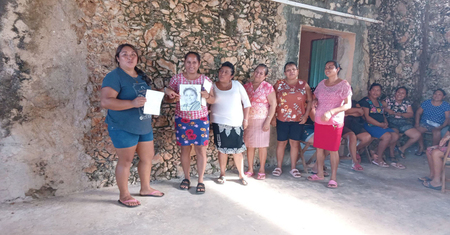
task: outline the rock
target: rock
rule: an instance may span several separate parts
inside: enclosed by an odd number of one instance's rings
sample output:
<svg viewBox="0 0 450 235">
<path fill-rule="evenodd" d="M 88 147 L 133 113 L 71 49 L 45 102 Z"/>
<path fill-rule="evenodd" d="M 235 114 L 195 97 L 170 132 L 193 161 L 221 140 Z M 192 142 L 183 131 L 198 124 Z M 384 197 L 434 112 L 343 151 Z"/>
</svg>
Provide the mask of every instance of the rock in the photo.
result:
<svg viewBox="0 0 450 235">
<path fill-rule="evenodd" d="M 192 3 L 189 5 L 189 9 L 192 13 L 196 13 L 202 11 L 204 8 L 200 5 L 196 3 Z"/>
<path fill-rule="evenodd" d="M 155 8 L 159 8 L 159 6 L 158 2 L 154 1 L 153 0 L 152 4 Z"/>
<path fill-rule="evenodd" d="M 213 0 L 209 2 L 208 5 L 208 6 L 213 7 L 218 5 L 221 3 L 217 0 Z"/>
<path fill-rule="evenodd" d="M 206 62 L 207 62 L 208 65 L 212 67 L 213 65 L 214 67 L 214 56 L 209 53 L 205 53 L 203 56 L 203 60 Z"/>
<path fill-rule="evenodd" d="M 213 20 L 211 18 L 207 17 L 201 17 L 202 22 L 206 24 L 211 23 Z"/>
<path fill-rule="evenodd" d="M 176 6 L 175 2 L 173 0 L 169 0 L 169 7 L 172 9 L 174 9 Z"/>
<path fill-rule="evenodd" d="M 221 63 L 223 63 L 227 61 L 228 61 L 232 63 L 234 65 L 236 64 L 238 59 L 235 57 L 226 57 L 221 59 Z"/>
<path fill-rule="evenodd" d="M 174 45 L 173 41 L 169 40 L 164 40 L 164 46 L 168 48 L 172 48 Z"/>
<path fill-rule="evenodd" d="M 250 22 L 247 21 L 247 20 L 239 18 L 237 21 L 237 31 L 241 33 L 249 32 L 250 30 Z"/>
<path fill-rule="evenodd" d="M 156 122 L 154 124 L 155 127 L 161 127 L 168 126 L 169 124 L 169 123 L 166 116 L 164 116 L 160 115 L 156 120 Z"/>
<path fill-rule="evenodd" d="M 157 154 L 153 157 L 152 162 L 153 166 L 155 164 L 159 164 L 157 163 L 161 164 L 165 161 L 163 159 L 161 155 L 162 154 Z"/>
<path fill-rule="evenodd" d="M 85 172 L 91 174 L 97 170 L 97 166 L 93 165 L 92 165 L 88 167 L 83 170 Z"/>
<path fill-rule="evenodd" d="M 262 47 L 260 46 L 255 42 L 255 41 L 251 44 L 251 48 L 254 50 L 258 50 Z"/>
<path fill-rule="evenodd" d="M 407 9 L 406 5 L 402 2 L 400 2 L 397 7 L 398 12 L 402 15 L 405 16 L 407 13 Z"/>
<path fill-rule="evenodd" d="M 165 37 L 166 31 L 162 23 L 155 23 L 152 28 L 146 31 L 144 35 L 144 40 L 147 45 L 148 45 L 151 40 L 154 39 L 160 39 L 164 37 Z"/>
<path fill-rule="evenodd" d="M 398 74 L 402 74 L 403 70 L 403 66 L 404 65 L 400 64 L 395 68 L 395 72 Z"/>
<path fill-rule="evenodd" d="M 399 41 L 400 43 L 404 43 L 408 40 L 410 36 L 408 32 L 407 31 L 404 35 L 404 36 L 401 37 Z"/>
<path fill-rule="evenodd" d="M 157 59 L 157 64 L 162 67 L 170 71 L 174 74 L 176 74 L 176 65 L 170 62 L 163 59 L 159 59 L 158 61 Z"/>
</svg>

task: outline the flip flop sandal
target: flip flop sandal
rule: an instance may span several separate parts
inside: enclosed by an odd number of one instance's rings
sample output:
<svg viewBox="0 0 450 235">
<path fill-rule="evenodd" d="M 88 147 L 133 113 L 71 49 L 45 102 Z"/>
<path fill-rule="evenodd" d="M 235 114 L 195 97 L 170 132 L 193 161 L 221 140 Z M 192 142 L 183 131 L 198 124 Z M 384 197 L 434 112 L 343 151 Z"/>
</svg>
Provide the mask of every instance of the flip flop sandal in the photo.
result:
<svg viewBox="0 0 450 235">
<path fill-rule="evenodd" d="M 321 178 L 316 175 L 316 174 L 309 176 L 306 178 L 310 181 L 320 181 L 324 179 L 324 177 Z"/>
<path fill-rule="evenodd" d="M 281 168 L 275 168 L 272 173 L 272 175 L 277 176 L 277 177 L 281 175 L 282 171 Z"/>
<path fill-rule="evenodd" d="M 206 190 L 205 189 L 205 185 L 203 183 L 199 183 L 197 184 L 196 193 L 199 194 L 204 194 Z"/>
<path fill-rule="evenodd" d="M 152 193 L 148 194 L 140 194 L 140 196 L 145 197 L 163 197 L 165 194 L 157 190 L 153 191 Z"/>
<path fill-rule="evenodd" d="M 422 183 L 424 187 L 436 190 L 442 190 L 442 186 L 436 186 L 436 187 L 431 185 L 430 181 L 425 181 Z"/>
<path fill-rule="evenodd" d="M 361 158 L 360 154 L 357 153 L 356 156 L 356 158 L 358 162 L 356 163 L 360 164 L 361 162 Z"/>
<path fill-rule="evenodd" d="M 226 180 L 224 176 L 220 176 L 217 180 L 217 181 L 219 184 L 223 184 L 227 181 Z"/>
<path fill-rule="evenodd" d="M 326 171 L 325 170 L 323 171 L 324 177 L 327 177 L 331 175 Z M 318 173 L 311 170 L 311 171 L 307 173 L 311 174 L 316 174 Z"/>
<path fill-rule="evenodd" d="M 416 151 L 415 154 L 415 155 L 420 156 L 422 156 L 424 153 L 424 151 L 418 152 L 420 151 Z"/>
<path fill-rule="evenodd" d="M 133 202 L 139 202 L 139 201 L 135 199 L 132 199 L 125 201 L 122 202 L 119 198 L 118 203 L 120 204 L 127 207 L 131 208 L 135 207 L 140 206 L 140 204 L 136 205 L 129 205 L 126 203 Z"/>
<path fill-rule="evenodd" d="M 374 160 L 373 159 L 372 164 L 378 165 L 377 166 L 385 168 L 389 167 L 389 165 L 383 161 L 379 162 L 377 162 Z"/>
<path fill-rule="evenodd" d="M 292 169 L 290 172 L 291 175 L 295 178 L 301 178 L 301 173 L 297 170 L 299 169 Z"/>
<path fill-rule="evenodd" d="M 333 180 L 330 180 L 328 183 L 327 187 L 330 188 L 337 188 L 338 186 L 337 182 Z"/>
<path fill-rule="evenodd" d="M 248 183 L 244 178 L 240 178 L 242 179 L 239 179 L 240 183 L 245 186 L 249 185 L 248 184 Z"/>
<path fill-rule="evenodd" d="M 428 177 L 424 176 L 426 177 L 421 177 L 417 179 L 420 181 L 432 181 L 432 179 Z"/>
<path fill-rule="evenodd" d="M 392 166 L 398 169 L 401 169 L 402 170 L 407 168 L 401 164 L 396 162 L 392 162 L 391 165 Z"/>
<path fill-rule="evenodd" d="M 244 175 L 246 175 L 248 177 L 252 177 L 254 173 L 252 172 L 245 172 Z"/>
<path fill-rule="evenodd" d="M 258 173 L 257 180 L 264 180 L 266 178 L 266 174 L 264 173 Z"/>
<path fill-rule="evenodd" d="M 401 158 L 405 159 L 406 157 L 405 158 L 405 153 L 400 150 L 398 146 L 395 146 L 395 151 L 399 152 Z"/>
<path fill-rule="evenodd" d="M 181 183 L 180 185 L 180 189 L 183 190 L 188 190 L 190 187 L 190 181 L 188 179 L 184 179 Z"/>
<path fill-rule="evenodd" d="M 354 163 L 352 166 L 352 169 L 356 171 L 363 171 L 363 167 L 358 163 Z"/>
</svg>

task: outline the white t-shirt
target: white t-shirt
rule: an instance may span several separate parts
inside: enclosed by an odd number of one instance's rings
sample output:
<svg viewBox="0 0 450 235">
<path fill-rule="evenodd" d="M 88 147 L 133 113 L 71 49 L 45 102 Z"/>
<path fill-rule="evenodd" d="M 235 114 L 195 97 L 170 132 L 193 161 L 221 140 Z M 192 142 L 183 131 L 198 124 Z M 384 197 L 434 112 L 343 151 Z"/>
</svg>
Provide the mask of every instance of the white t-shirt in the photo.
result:
<svg viewBox="0 0 450 235">
<path fill-rule="evenodd" d="M 215 83 L 214 85 L 215 99 L 215 103 L 211 105 L 211 122 L 221 124 L 232 126 L 234 127 L 241 126 L 243 121 L 243 107 L 246 108 L 251 106 L 251 103 L 247 94 L 247 93 L 241 83 L 235 80 L 232 80 L 232 89 L 224 91 L 218 89 Z"/>
</svg>

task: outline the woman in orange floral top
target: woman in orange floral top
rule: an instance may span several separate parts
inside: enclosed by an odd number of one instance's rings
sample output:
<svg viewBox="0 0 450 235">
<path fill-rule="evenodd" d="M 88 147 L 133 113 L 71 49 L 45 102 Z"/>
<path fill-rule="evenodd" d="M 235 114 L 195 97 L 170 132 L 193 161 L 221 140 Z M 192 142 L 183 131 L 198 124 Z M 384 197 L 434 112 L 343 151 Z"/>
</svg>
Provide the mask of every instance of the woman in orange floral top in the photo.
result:
<svg viewBox="0 0 450 235">
<path fill-rule="evenodd" d="M 282 172 L 281 167 L 287 142 L 289 139 L 290 147 L 291 167 L 290 174 L 296 178 L 300 178 L 302 176 L 296 167 L 296 163 L 304 124 L 307 120 L 311 107 L 312 94 L 309 85 L 305 82 L 298 79 L 298 70 L 296 64 L 292 62 L 288 62 L 284 67 L 285 79 L 277 81 L 274 87 L 277 100 L 277 105 L 275 117 L 272 121 L 272 125 L 277 127 L 277 166 L 272 173 L 275 176 L 280 176 Z"/>
</svg>

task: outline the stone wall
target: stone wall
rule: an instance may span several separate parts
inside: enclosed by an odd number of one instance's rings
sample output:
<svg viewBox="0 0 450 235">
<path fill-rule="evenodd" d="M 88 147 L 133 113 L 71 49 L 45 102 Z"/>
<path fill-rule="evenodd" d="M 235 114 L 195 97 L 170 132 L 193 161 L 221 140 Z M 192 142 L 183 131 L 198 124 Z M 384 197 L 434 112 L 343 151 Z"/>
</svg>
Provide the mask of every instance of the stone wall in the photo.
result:
<svg viewBox="0 0 450 235">
<path fill-rule="evenodd" d="M 387 27 L 284 5 L 268 0 L 259 1 L 239 0 L 183 0 L 155 1 L 133 0 L 79 0 L 69 3 L 63 0 L 38 0 L 31 3 L 24 0 L 9 0 L 0 2 L 1 35 L 0 48 L 1 59 L 0 64 L 1 135 L 0 144 L 0 201 L 11 200 L 28 196 L 37 197 L 63 194 L 92 187 L 115 185 L 114 169 L 117 159 L 104 124 L 105 110 L 99 108 L 101 81 L 107 73 L 115 68 L 114 55 L 116 46 L 126 42 L 136 45 L 141 53 L 139 66 L 153 78 L 153 85 L 158 89 L 166 86 L 173 75 L 183 70 L 183 55 L 189 51 L 198 51 L 202 56 L 201 72 L 214 79 L 221 63 L 228 60 L 236 65 L 236 79 L 247 82 L 252 70 L 259 62 L 270 66 L 268 81 L 272 83 L 284 77 L 282 67 L 288 61 L 298 61 L 301 29 L 304 25 L 355 34 L 355 47 L 351 80 L 356 96 L 364 96 L 364 88 L 374 79 L 377 66 L 393 74 L 399 63 L 402 62 L 402 71 L 409 71 L 407 64 L 411 64 L 411 72 L 414 65 L 417 39 L 420 47 L 420 38 L 411 35 L 405 43 L 405 48 L 412 48 L 413 55 L 389 51 L 387 61 L 375 49 L 379 43 L 390 49 L 396 44 L 397 36 L 378 37 L 369 31 L 369 26 L 381 31 Z M 174 104 L 164 103 L 160 117 L 153 117 L 156 153 L 151 179 L 169 179 L 182 177 L 178 148 L 175 144 L 173 126 Z M 396 12 L 386 11 L 391 5 L 373 1 L 315 1 L 309 0 L 300 2 L 367 17 L 374 17 L 375 7 L 381 9 L 380 19 L 389 13 L 396 17 Z M 208 155 L 207 174 L 218 172 L 217 153 L 211 140 Z M 273 165 L 275 161 L 275 135 L 273 131 L 269 153 L 268 165 Z M 136 166 L 132 166 L 130 183 L 138 182 Z M 415 35 L 412 25 L 404 28 L 392 23 L 393 29 L 401 28 Z M 195 157 L 192 162 L 192 174 L 196 174 Z M 392 79 L 407 79 L 406 75 L 390 77 Z M 371 63 L 369 51 L 373 52 L 375 59 Z M 393 17 L 393 21 L 403 22 L 403 18 Z M 440 51 L 438 47 L 430 46 L 430 51 Z M 413 5 L 414 9 L 421 10 L 420 5 Z M 343 57 L 341 62 L 350 63 Z"/>
</svg>

